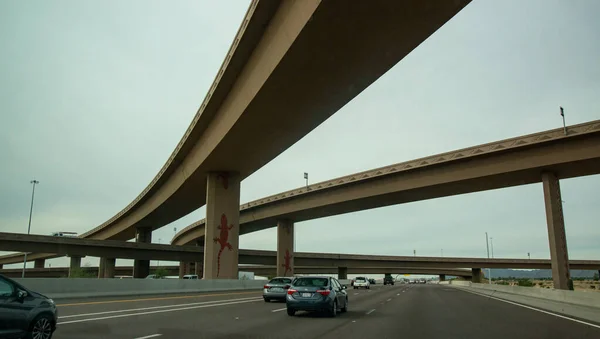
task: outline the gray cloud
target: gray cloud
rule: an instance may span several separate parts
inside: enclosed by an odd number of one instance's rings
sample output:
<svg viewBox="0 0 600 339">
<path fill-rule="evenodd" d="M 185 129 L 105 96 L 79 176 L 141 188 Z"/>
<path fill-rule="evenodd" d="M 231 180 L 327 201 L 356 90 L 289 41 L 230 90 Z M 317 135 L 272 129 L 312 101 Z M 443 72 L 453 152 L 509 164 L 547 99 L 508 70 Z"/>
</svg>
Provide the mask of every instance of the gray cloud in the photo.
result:
<svg viewBox="0 0 600 339">
<path fill-rule="evenodd" d="M 113 1 L 102 4 L 74 2 L 29 4 L 13 2 L 0 3 L 0 42 L 4 46 L 0 62 L 0 230 L 11 232 L 26 232 L 32 177 L 42 181 L 38 187 L 32 232 L 42 234 L 57 230 L 85 231 L 105 221 L 129 203 L 153 178 L 180 139 L 210 85 L 246 9 L 247 1 L 224 4 L 191 2 L 121 2 Z M 313 182 L 433 154 L 562 126 L 557 106 L 565 106 L 569 125 L 600 118 L 600 43 L 596 36 L 600 26 L 592 14 L 600 11 L 600 3 L 590 0 L 571 3 L 539 0 L 524 2 L 479 0 L 471 4 L 380 79 L 322 125 L 242 183 L 242 203 L 302 185 L 305 170 Z M 411 255 L 439 255 L 442 248 L 446 256 L 486 256 L 484 231 L 494 238 L 495 256 L 548 258 L 549 254 L 541 183 L 520 187 L 431 200 L 297 223 L 297 250 L 305 251 Z M 600 184 L 599 175 L 561 181 L 570 255 L 572 259 L 597 259 L 600 233 L 597 227 Z M 274 228 L 241 237 L 241 248 L 276 249 Z M 175 226 L 179 229 L 204 216 L 204 207 L 153 234 L 154 241 L 169 242 Z M 322 236 L 324 230 L 344 229 L 345 241 L 333 242 Z M 52 266 L 66 265 L 65 259 L 56 259 Z"/>
</svg>

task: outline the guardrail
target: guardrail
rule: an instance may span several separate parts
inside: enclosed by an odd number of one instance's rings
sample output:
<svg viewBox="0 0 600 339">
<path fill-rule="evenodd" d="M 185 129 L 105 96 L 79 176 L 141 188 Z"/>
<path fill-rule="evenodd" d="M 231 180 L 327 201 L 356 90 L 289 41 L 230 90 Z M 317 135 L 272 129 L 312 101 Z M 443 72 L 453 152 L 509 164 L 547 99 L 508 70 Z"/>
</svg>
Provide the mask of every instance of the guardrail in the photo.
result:
<svg viewBox="0 0 600 339">
<path fill-rule="evenodd" d="M 177 293 L 191 293 L 225 291 L 260 290 L 266 282 L 265 280 L 194 280 L 172 279 L 96 279 L 74 278 L 28 278 L 24 279 L 13 279 L 25 287 L 54 299 L 117 296 L 128 296 Z"/>
</svg>

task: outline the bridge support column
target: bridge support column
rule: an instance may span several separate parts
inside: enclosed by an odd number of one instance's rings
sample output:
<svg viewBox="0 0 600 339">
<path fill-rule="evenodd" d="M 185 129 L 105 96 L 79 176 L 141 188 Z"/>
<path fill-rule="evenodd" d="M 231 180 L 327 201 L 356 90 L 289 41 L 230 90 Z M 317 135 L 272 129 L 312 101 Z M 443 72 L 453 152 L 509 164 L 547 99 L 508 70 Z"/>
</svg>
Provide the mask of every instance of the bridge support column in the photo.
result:
<svg viewBox="0 0 600 339">
<path fill-rule="evenodd" d="M 347 275 L 348 269 L 347 267 L 338 267 L 338 279 L 343 280 L 341 279 L 345 280 L 348 279 Z"/>
<path fill-rule="evenodd" d="M 116 259 L 114 258 L 105 258 L 104 261 L 104 278 L 114 278 L 115 274 L 115 269 Z"/>
<path fill-rule="evenodd" d="M 238 279 L 239 221 L 240 181 L 238 173 L 228 172 L 210 172 L 207 177 L 206 215 L 203 275 L 204 279 Z"/>
<path fill-rule="evenodd" d="M 100 258 L 99 262 L 98 271 L 98 278 L 104 278 L 105 264 L 105 258 Z"/>
<path fill-rule="evenodd" d="M 554 288 L 564 290 L 573 289 L 570 275 L 568 253 L 560 188 L 559 180 L 554 173 L 548 172 L 544 172 L 542 175 L 543 188 L 547 223 L 549 240 L 552 274 Z"/>
<path fill-rule="evenodd" d="M 134 261 L 133 278 L 143 278 L 147 277 L 150 273 L 150 260 L 145 260 L 135 259 Z M 136 228 L 136 242 L 141 243 L 151 243 L 152 235 L 152 228 Z"/>
<path fill-rule="evenodd" d="M 69 277 L 72 277 L 75 270 L 79 270 L 81 267 L 81 261 L 82 257 L 76 256 L 71 256 L 70 259 L 70 264 L 68 274 Z"/>
<path fill-rule="evenodd" d="M 288 220 L 279 220 L 277 226 L 277 267 L 276 272 L 277 276 L 285 276 L 290 277 L 294 275 L 294 223 Z"/>
<path fill-rule="evenodd" d="M 203 263 L 201 262 L 195 262 L 194 269 L 194 274 L 198 275 L 199 278 L 202 277 L 203 271 L 202 267 Z"/>
<path fill-rule="evenodd" d="M 446 275 L 444 274 L 440 274 L 439 276 L 439 280 L 440 282 L 445 281 L 446 281 Z"/>
<path fill-rule="evenodd" d="M 192 263 L 190 262 L 185 262 L 181 261 L 179 267 L 179 276 L 180 280 L 185 275 L 192 274 L 191 271 Z"/>
<path fill-rule="evenodd" d="M 472 276 L 471 281 L 474 283 L 481 283 L 483 278 L 483 274 L 482 273 L 481 268 L 472 268 Z"/>
<path fill-rule="evenodd" d="M 45 259 L 36 259 L 34 262 L 34 268 L 44 268 L 45 266 Z"/>
</svg>

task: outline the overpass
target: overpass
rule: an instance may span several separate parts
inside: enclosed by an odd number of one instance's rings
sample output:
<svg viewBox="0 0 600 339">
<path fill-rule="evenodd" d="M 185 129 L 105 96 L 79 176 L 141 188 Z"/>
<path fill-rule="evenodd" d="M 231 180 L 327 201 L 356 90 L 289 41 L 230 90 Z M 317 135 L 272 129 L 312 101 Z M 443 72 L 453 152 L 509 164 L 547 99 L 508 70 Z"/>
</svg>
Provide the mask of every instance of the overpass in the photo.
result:
<svg viewBox="0 0 600 339">
<path fill-rule="evenodd" d="M 461 269 L 410 268 L 403 268 L 392 267 L 388 268 L 348 268 L 346 273 L 349 274 L 421 274 L 426 275 L 459 276 L 465 278 L 470 279 L 472 275 L 471 270 Z M 69 276 L 70 267 L 53 267 L 51 268 L 27 268 L 26 273 L 27 278 L 60 278 Z M 239 266 L 239 271 L 252 272 L 256 275 L 261 276 L 276 276 L 276 266 L 254 265 L 249 266 Z M 339 274 L 338 268 L 326 267 L 294 267 L 296 274 Z M 182 271 L 180 266 L 160 266 L 160 268 L 165 269 L 168 276 L 181 276 L 192 273 Z M 116 266 L 114 270 L 114 276 L 132 276 L 133 266 Z M 13 278 L 20 278 L 22 273 L 22 269 L 3 269 L 0 274 Z M 99 267 L 82 267 L 83 270 L 93 276 L 98 276 L 99 271 Z M 158 266 L 151 266 L 151 273 L 157 270 Z"/>
<path fill-rule="evenodd" d="M 121 240 L 135 239 L 142 243 L 150 243 L 152 231 L 176 220 L 206 204 L 209 223 L 215 227 L 207 229 L 210 239 L 221 234 L 217 226 L 222 223 L 228 227 L 228 237 L 219 243 L 207 243 L 206 278 L 229 278 L 237 276 L 239 182 L 260 168 L 310 132 L 384 74 L 468 4 L 470 0 L 439 1 L 431 0 L 390 1 L 384 0 L 363 1 L 277 0 L 253 0 L 210 88 L 186 132 L 164 165 L 147 187 L 126 207 L 104 223 L 81 235 L 81 238 Z M 145 276 L 150 268 L 147 261 L 135 260 L 135 276 Z M 233 249 L 218 255 L 221 243 Z"/>
</svg>

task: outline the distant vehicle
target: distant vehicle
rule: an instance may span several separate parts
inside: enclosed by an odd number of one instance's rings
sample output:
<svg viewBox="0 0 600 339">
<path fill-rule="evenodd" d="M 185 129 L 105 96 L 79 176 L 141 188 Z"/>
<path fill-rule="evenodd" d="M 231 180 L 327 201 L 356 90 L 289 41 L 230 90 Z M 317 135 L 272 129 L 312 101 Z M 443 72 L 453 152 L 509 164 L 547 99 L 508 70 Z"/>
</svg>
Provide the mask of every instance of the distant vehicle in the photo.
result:
<svg viewBox="0 0 600 339">
<path fill-rule="evenodd" d="M 384 285 L 388 285 L 389 284 L 394 285 L 394 278 L 391 276 L 385 276 L 384 279 L 383 283 Z"/>
<path fill-rule="evenodd" d="M 337 279 L 330 277 L 325 277 L 314 276 L 310 277 L 299 277 L 293 280 L 292 284 L 287 291 L 286 303 L 287 315 L 294 316 L 297 311 L 325 311 L 332 317 L 336 316 L 338 311 L 347 312 L 348 308 L 348 294 L 345 285 L 341 285 Z"/>
<path fill-rule="evenodd" d="M 198 275 L 192 274 L 188 275 L 184 275 L 183 278 L 184 279 L 188 279 L 195 280 L 199 279 Z"/>
<path fill-rule="evenodd" d="M 133 279 L 133 276 L 116 276 L 113 278 L 118 279 Z"/>
<path fill-rule="evenodd" d="M 372 279 L 368 279 L 369 283 L 373 285 L 376 284 L 376 280 L 371 278 Z"/>
<path fill-rule="evenodd" d="M 276 277 L 272 279 L 267 283 L 263 287 L 263 298 L 265 302 L 269 302 L 272 300 L 285 300 L 286 298 L 287 292 L 291 285 L 294 278 L 288 277 Z"/>
<path fill-rule="evenodd" d="M 77 232 L 55 232 L 51 233 L 52 236 L 65 237 L 77 237 Z"/>
<path fill-rule="evenodd" d="M 362 288 L 369 289 L 370 289 L 370 283 L 368 279 L 364 277 L 356 277 L 355 281 L 354 282 L 354 289 Z"/>
<path fill-rule="evenodd" d="M 57 319 L 57 308 L 53 300 L 43 295 L 28 289 L 16 282 L 0 274 L 0 318 L 0 338 L 37 338 L 50 339 L 56 329 Z"/>
<path fill-rule="evenodd" d="M 146 279 L 163 279 L 155 274 L 151 274 L 147 276 Z"/>
</svg>

